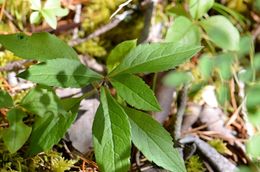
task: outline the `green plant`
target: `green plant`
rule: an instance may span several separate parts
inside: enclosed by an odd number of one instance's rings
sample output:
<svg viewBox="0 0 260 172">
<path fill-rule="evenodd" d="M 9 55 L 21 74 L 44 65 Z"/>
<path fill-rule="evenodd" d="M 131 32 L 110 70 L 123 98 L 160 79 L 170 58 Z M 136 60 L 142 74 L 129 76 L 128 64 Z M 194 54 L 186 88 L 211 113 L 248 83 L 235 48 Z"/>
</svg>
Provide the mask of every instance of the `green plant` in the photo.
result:
<svg viewBox="0 0 260 172">
<path fill-rule="evenodd" d="M 131 140 L 143 153 L 148 159 L 169 170 L 185 171 L 184 164 L 178 153 L 173 147 L 172 139 L 165 129 L 148 115 L 138 110 L 159 111 L 160 107 L 152 91 L 136 73 L 149 72 L 158 72 L 173 68 L 187 60 L 200 50 L 201 46 L 196 46 L 178 45 L 174 43 L 154 43 L 135 46 L 125 43 L 119 44 L 110 57 L 112 59 L 116 56 L 122 56 L 118 61 L 118 65 L 114 67 L 107 75 L 103 76 L 86 67 L 80 63 L 74 50 L 55 37 L 47 33 L 37 33 L 30 36 L 22 34 L 0 35 L 0 41 L 3 46 L 21 58 L 38 60 L 40 63 L 32 66 L 17 76 L 34 82 L 38 84 L 36 87 L 29 91 L 19 104 L 14 105 L 10 96 L 5 92 L 1 91 L 1 108 L 8 108 L 7 118 L 9 122 L 10 126 L 4 129 L 3 138 L 5 144 L 10 152 L 15 152 L 23 146 L 28 139 L 29 143 L 28 153 L 32 155 L 49 149 L 59 141 L 74 120 L 76 115 L 78 106 L 81 100 L 91 94 L 88 93 L 79 98 L 69 98 L 60 100 L 56 95 L 52 87 L 82 87 L 89 84 L 93 84 L 99 91 L 101 104 L 97 110 L 93 126 L 93 137 L 95 152 L 95 157 L 101 171 L 128 171 L 130 164 L 130 158 Z M 133 107 L 127 107 L 119 104 L 110 93 L 108 86 L 110 82 L 117 89 L 117 94 Z M 35 115 L 33 126 L 26 125 L 22 119 L 28 115 Z M 127 51 L 122 50 L 121 46 L 126 46 Z M 149 123 L 144 125 L 143 121 Z M 48 46 L 40 46 L 44 44 Z"/>
<path fill-rule="evenodd" d="M 242 55 L 238 51 L 241 42 L 239 32 L 226 16 L 218 15 L 208 17 L 207 12 L 213 7 L 223 8 L 212 0 L 197 1 L 189 0 L 189 12 L 181 11 L 183 15 L 173 14 L 176 18 L 172 26 L 168 29 L 164 43 L 156 43 L 136 45 L 136 40 L 125 41 L 116 46 L 109 55 L 107 61 L 108 71 L 106 75 L 99 74 L 81 64 L 74 50 L 56 37 L 47 33 L 35 33 L 30 36 L 23 34 L 0 35 L 0 43 L 18 57 L 40 61 L 17 76 L 37 83 L 36 87 L 30 90 L 19 103 L 15 104 L 9 94 L 1 90 L 0 107 L 8 109 L 7 118 L 9 125 L 1 133 L 1 137 L 9 151 L 13 153 L 20 149 L 27 141 L 28 145 L 27 151 L 29 155 L 34 155 L 40 152 L 48 150 L 62 138 L 66 131 L 75 119 L 80 101 L 93 94 L 98 93 L 100 98 L 100 105 L 96 113 L 93 126 L 93 137 L 95 157 L 101 171 L 116 172 L 127 171 L 130 167 L 130 158 L 131 142 L 151 161 L 167 170 L 181 172 L 186 170 L 183 161 L 178 152 L 173 146 L 172 138 L 166 130 L 150 116 L 142 111 L 160 111 L 161 109 L 150 87 L 136 74 L 145 73 L 154 73 L 172 69 L 182 64 L 193 56 L 202 48 L 200 44 L 204 41 L 207 53 L 203 54 L 203 58 L 199 59 L 199 68 L 195 71 L 186 70 L 185 65 L 170 73 L 164 80 L 165 84 L 176 87 L 188 85 L 193 81 L 198 82 L 193 85 L 212 81 L 210 77 L 215 70 L 220 81 L 218 92 L 218 99 L 220 104 L 225 106 L 228 101 L 228 90 L 225 85 L 231 78 L 233 73 L 231 67 L 236 61 L 237 56 Z M 92 83 L 94 89 L 78 98 L 71 98 L 59 99 L 54 91 L 54 87 L 75 87 L 80 88 Z M 31 9 L 39 10 L 33 14 L 38 18 L 41 8 L 39 1 L 33 1 L 35 6 Z M 117 94 L 124 102 L 119 103 L 110 92 L 111 87 L 115 88 Z M 54 26 L 56 19 L 56 13 L 52 12 L 52 21 L 45 20 Z M 33 124 L 24 122 L 27 117 L 33 118 Z M 219 54 L 218 49 L 223 50 Z"/>
<path fill-rule="evenodd" d="M 42 4 L 41 0 L 30 0 L 31 5 L 31 9 L 35 11 L 31 13 L 30 17 L 30 21 L 32 24 L 40 22 L 43 17 L 49 25 L 53 28 L 56 29 L 57 25 L 57 17 L 62 17 L 67 15 L 69 11 L 66 9 L 61 8 L 61 4 L 60 0 L 47 0 L 44 5 L 43 7 Z"/>
</svg>

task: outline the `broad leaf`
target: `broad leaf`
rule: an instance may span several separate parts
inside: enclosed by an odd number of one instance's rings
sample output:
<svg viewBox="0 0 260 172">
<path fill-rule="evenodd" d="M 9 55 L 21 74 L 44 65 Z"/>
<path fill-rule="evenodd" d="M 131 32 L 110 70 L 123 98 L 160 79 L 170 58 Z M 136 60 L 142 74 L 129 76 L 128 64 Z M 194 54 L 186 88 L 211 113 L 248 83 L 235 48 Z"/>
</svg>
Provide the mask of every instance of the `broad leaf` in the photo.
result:
<svg viewBox="0 0 260 172">
<path fill-rule="evenodd" d="M 250 84 L 251 81 L 253 81 L 253 70 L 249 67 L 245 69 L 244 69 L 238 73 L 238 76 L 239 80 L 244 82 L 248 84 Z"/>
<path fill-rule="evenodd" d="M 36 24 L 40 22 L 41 18 L 41 14 L 38 12 L 33 12 L 32 14 L 31 12 L 30 19 L 30 23 L 32 24 Z"/>
<path fill-rule="evenodd" d="M 31 90 L 30 91 L 22 100 L 21 102 L 21 106 L 28 110 L 30 112 L 39 116 L 43 117 L 45 114 L 50 113 L 54 115 L 58 115 L 59 113 L 63 113 L 64 111 L 61 106 L 60 104 L 60 100 L 52 89 L 52 88 L 47 87 L 43 86 L 37 86 Z"/>
<path fill-rule="evenodd" d="M 181 46 L 175 43 L 153 43 L 149 44 L 143 44 L 138 46 L 130 51 L 120 64 L 110 73 L 110 77 L 122 73 L 130 73 L 151 72 L 157 72 L 167 70 L 173 68 L 189 59 L 202 48 L 199 46 L 189 47 L 191 46 Z"/>
<path fill-rule="evenodd" d="M 132 140 L 136 147 L 151 161 L 158 165 L 168 170 L 176 172 L 186 172 L 185 168 L 184 163 L 177 150 L 173 148 L 173 144 L 172 139 L 169 133 L 157 122 L 148 115 L 142 112 L 126 107 L 125 110 L 129 118 L 131 127 L 132 135 Z"/>
<path fill-rule="evenodd" d="M 189 10 L 191 14 L 192 17 L 196 19 L 198 19 L 202 17 L 202 16 L 208 12 L 208 10 L 212 8 L 214 4 L 214 0 L 189 0 Z"/>
<path fill-rule="evenodd" d="M 0 90 L 0 108 L 9 108 L 13 106 L 13 102 L 12 98 L 7 92 Z"/>
<path fill-rule="evenodd" d="M 61 99 L 61 101 L 60 101 L 63 108 L 67 111 L 68 111 L 74 108 L 80 104 L 80 102 L 85 98 L 80 97 L 78 98 L 69 98 Z"/>
<path fill-rule="evenodd" d="M 235 26 L 226 18 L 224 16 L 218 15 L 216 16 L 210 17 L 206 19 L 201 21 L 201 24 L 207 33 L 209 37 L 209 39 L 213 42 L 218 46 L 224 49 L 229 50 L 235 51 L 239 49 L 239 44 L 240 38 L 239 33 Z"/>
<path fill-rule="evenodd" d="M 171 87 L 177 87 L 181 86 L 185 84 L 189 84 L 192 81 L 193 77 L 191 73 L 189 72 L 179 72 L 176 71 L 172 72 L 168 74 L 163 78 L 163 82 L 166 86 Z"/>
<path fill-rule="evenodd" d="M 131 50 L 132 49 L 136 47 L 136 40 L 128 40 L 130 41 L 125 41 L 117 45 L 110 53 L 108 57 L 106 62 L 109 72 L 117 66 L 122 60 Z"/>
<path fill-rule="evenodd" d="M 61 1 L 59 0 L 47 0 L 44 5 L 44 8 L 47 9 L 54 9 L 62 7 L 61 6 Z"/>
<path fill-rule="evenodd" d="M 33 126 L 32 134 L 30 138 L 30 142 L 28 154 L 33 155 L 43 151 L 46 151 L 52 148 L 52 146 L 58 143 L 60 139 L 64 136 L 66 132 L 71 125 L 75 119 L 77 115 L 77 112 L 78 106 L 75 106 L 72 111 L 65 114 L 55 115 L 51 113 L 47 113 L 42 117 L 38 117 L 35 122 Z"/>
<path fill-rule="evenodd" d="M 260 135 L 258 134 L 256 135 L 255 135 L 251 138 L 250 139 L 247 143 L 246 145 L 247 151 L 248 154 L 253 158 L 259 158 L 260 154 L 260 148 L 259 150 L 260 140 Z"/>
<path fill-rule="evenodd" d="M 3 140 L 8 150 L 12 153 L 14 153 L 22 147 L 29 137 L 31 132 L 31 127 L 28 126 L 23 123 L 23 118 L 27 116 L 24 112 L 19 109 L 14 108 L 16 109 L 11 109 L 7 114 L 7 118 L 10 124 L 8 128 L 4 130 L 3 136 Z"/>
<path fill-rule="evenodd" d="M 64 42 L 55 36 L 45 32 L 41 32 L 43 33 L 35 33 L 31 35 L 33 36 L 28 36 L 22 33 L 5 35 L 0 35 L 0 43 L 7 49 L 13 52 L 15 55 L 25 59 L 33 59 L 43 61 L 50 59 L 63 58 L 73 59 L 78 60 L 78 58 L 76 52 Z"/>
<path fill-rule="evenodd" d="M 248 112 L 249 116 L 248 114 L 249 121 L 253 124 L 257 126 L 260 124 L 260 97 L 258 96 L 256 96 L 260 94 L 260 86 L 259 84 L 255 84 L 255 85 L 250 86 L 248 90 L 247 89 L 246 104 Z"/>
<path fill-rule="evenodd" d="M 225 106 L 225 104 L 229 101 L 230 97 L 229 95 L 230 95 L 229 87 L 228 86 L 230 85 L 222 83 L 217 89 L 217 95 L 218 101 L 221 106 Z"/>
<path fill-rule="evenodd" d="M 211 76 L 212 72 L 214 68 L 214 59 L 209 56 L 208 54 L 205 54 L 201 56 L 199 60 L 199 65 L 198 67 L 201 74 L 204 79 L 209 79 Z"/>
<path fill-rule="evenodd" d="M 52 60 L 47 60 L 47 61 L 31 67 L 27 70 L 18 75 L 18 76 L 36 83 L 42 84 L 50 86 L 65 87 L 82 87 L 87 85 L 94 81 L 102 80 L 102 76 L 98 74 L 90 69 L 86 67 L 78 61 L 77 60 L 65 59 L 54 59 Z"/>
<path fill-rule="evenodd" d="M 41 13 L 47 23 L 54 29 L 58 28 L 57 27 L 57 22 L 55 10 L 49 9 L 43 9 L 42 8 Z"/>
<path fill-rule="evenodd" d="M 217 56 L 215 60 L 215 64 L 222 79 L 225 80 L 229 80 L 232 75 L 232 72 L 231 67 L 233 63 L 233 57 L 231 53 L 224 53 L 226 54 L 221 54 Z"/>
<path fill-rule="evenodd" d="M 34 10 L 40 10 L 41 8 L 41 0 L 30 0 L 31 5 L 31 9 Z"/>
<path fill-rule="evenodd" d="M 256 107 L 260 107 L 259 104 L 260 106 L 260 97 L 256 96 L 260 94 L 260 85 L 258 84 L 259 85 L 254 85 L 250 87 L 249 88 L 247 91 L 247 95 L 246 104 L 249 111 L 254 111 L 258 108 Z"/>
<path fill-rule="evenodd" d="M 254 65 L 255 70 L 260 70 L 260 53 L 256 53 L 254 57 L 253 63 Z"/>
<path fill-rule="evenodd" d="M 251 35 L 245 35 L 241 37 L 239 45 L 239 49 L 238 53 L 239 57 L 244 57 L 244 56 L 249 54 L 251 49 L 254 47 L 252 47 L 253 43 L 253 39 Z"/>
<path fill-rule="evenodd" d="M 130 166 L 130 161 L 131 139 L 130 128 L 127 116 L 124 111 L 116 102 L 113 98 L 104 87 L 101 90 L 101 103 L 96 113 L 94 121 L 92 131 L 93 129 L 93 140 L 96 160 L 99 166 L 101 172 L 127 172 Z"/>
<path fill-rule="evenodd" d="M 183 45 L 189 45 L 193 46 L 201 44 L 200 43 L 200 34 L 199 27 L 193 23 L 187 18 L 182 16 L 176 18 L 172 26 L 168 29 L 165 40 L 167 42 L 174 42 Z"/>
<path fill-rule="evenodd" d="M 157 101 L 152 90 L 145 83 L 142 79 L 134 75 L 127 74 L 123 74 L 112 78 L 111 81 L 112 85 L 116 88 L 118 95 L 131 105 L 139 109 L 151 111 L 160 111 L 160 106 Z"/>
</svg>

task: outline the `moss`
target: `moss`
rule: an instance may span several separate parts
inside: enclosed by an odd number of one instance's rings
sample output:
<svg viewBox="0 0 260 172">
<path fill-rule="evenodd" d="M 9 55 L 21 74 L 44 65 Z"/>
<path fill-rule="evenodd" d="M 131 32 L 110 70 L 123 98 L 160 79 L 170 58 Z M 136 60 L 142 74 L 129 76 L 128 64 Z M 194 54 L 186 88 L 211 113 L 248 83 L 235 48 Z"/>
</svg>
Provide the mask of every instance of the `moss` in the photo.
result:
<svg viewBox="0 0 260 172">
<path fill-rule="evenodd" d="M 91 0 L 88 5 L 86 5 L 83 9 L 83 16 L 84 20 L 82 24 L 83 29 L 88 33 L 92 32 L 99 27 L 104 24 L 110 21 L 109 20 L 109 19 L 112 14 L 121 3 L 126 2 L 123 0 Z"/>
<path fill-rule="evenodd" d="M 214 140 L 210 140 L 208 143 L 218 151 L 219 153 L 224 154 L 228 152 L 229 151 L 227 147 L 226 148 L 226 143 L 223 142 L 223 140 L 217 139 L 212 139 Z"/>
<path fill-rule="evenodd" d="M 192 156 L 187 160 L 185 164 L 186 164 L 186 166 L 187 172 L 202 172 L 206 171 L 205 167 L 204 167 L 203 163 L 198 155 L 193 155 L 195 156 Z"/>
<path fill-rule="evenodd" d="M 91 56 L 100 58 L 106 56 L 107 54 L 107 52 L 105 48 L 99 44 L 99 42 L 96 38 L 96 42 L 95 40 L 89 40 L 75 47 L 77 51 L 81 53 L 82 54 L 89 54 Z"/>
<path fill-rule="evenodd" d="M 15 17 L 20 28 L 23 28 L 23 24 L 26 23 L 27 19 L 28 19 L 31 11 L 30 6 L 30 4 L 28 0 L 6 0 L 6 9 L 11 15 Z"/>
</svg>

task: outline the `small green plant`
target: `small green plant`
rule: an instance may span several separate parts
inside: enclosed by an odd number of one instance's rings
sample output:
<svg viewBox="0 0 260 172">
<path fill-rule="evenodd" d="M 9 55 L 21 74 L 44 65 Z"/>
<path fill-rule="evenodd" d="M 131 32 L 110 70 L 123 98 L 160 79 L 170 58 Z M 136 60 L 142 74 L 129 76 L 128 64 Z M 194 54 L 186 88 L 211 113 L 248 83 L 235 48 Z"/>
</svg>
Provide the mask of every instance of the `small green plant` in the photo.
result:
<svg viewBox="0 0 260 172">
<path fill-rule="evenodd" d="M 8 109 L 7 118 L 9 126 L 4 128 L 0 136 L 8 150 L 12 153 L 17 152 L 24 144 L 28 143 L 27 154 L 32 155 L 51 149 L 61 139 L 76 117 L 80 101 L 93 94 L 98 93 L 101 102 L 96 113 L 92 130 L 95 156 L 100 171 L 109 172 L 120 172 L 129 171 L 130 165 L 131 141 L 143 153 L 146 158 L 159 166 L 171 171 L 182 172 L 186 171 L 184 163 L 178 152 L 173 146 L 172 137 L 163 127 L 144 111 L 161 111 L 160 106 L 153 92 L 138 74 L 143 73 L 155 73 L 175 68 L 189 59 L 201 50 L 201 38 L 208 44 L 207 48 L 216 58 L 204 56 L 199 62 L 203 82 L 208 80 L 213 69 L 209 66 L 216 66 L 223 86 L 220 90 L 219 103 L 224 104 L 227 100 L 226 96 L 228 91 L 223 88 L 232 75 L 230 67 L 233 62 L 233 56 L 239 48 L 240 33 L 227 18 L 221 15 L 208 17 L 207 11 L 212 8 L 220 8 L 214 0 L 203 1 L 189 0 L 189 17 L 177 16 L 173 24 L 167 32 L 165 42 L 136 45 L 136 40 L 125 41 L 116 46 L 109 55 L 107 61 L 107 74 L 102 75 L 81 64 L 75 51 L 55 36 L 48 33 L 35 33 L 30 36 L 21 33 L 8 35 L 0 35 L 0 44 L 20 58 L 37 60 L 39 63 L 18 74 L 19 77 L 33 82 L 37 85 L 25 95 L 20 102 L 16 103 L 6 91 L 0 91 L 0 108 Z M 54 93 L 54 88 L 59 87 L 65 88 L 69 87 L 80 88 L 90 84 L 94 86 L 93 90 L 78 98 L 69 98 L 61 99 Z M 32 0 L 32 9 L 36 10 L 31 17 L 31 21 L 38 21 L 40 15 L 45 16 L 46 10 L 51 14 L 51 19 L 46 20 L 51 26 L 56 27 L 56 10 L 45 8 L 50 1 L 48 0 L 42 9 L 41 1 Z M 174 71 L 165 78 L 165 83 L 175 87 L 192 82 L 192 75 L 190 71 Z M 110 92 L 111 87 L 115 88 L 117 94 L 125 102 L 117 101 Z M 26 123 L 24 119 L 29 117 L 33 118 L 33 123 Z M 224 52 L 216 55 L 216 47 L 221 48 Z M 61 11 L 60 4 L 55 3 L 55 7 Z M 189 161 L 197 163 L 199 159 L 194 158 Z M 199 163 L 198 168 L 203 169 Z"/>
<path fill-rule="evenodd" d="M 67 15 L 69 11 L 70 10 L 61 8 L 61 1 L 59 0 L 47 0 L 44 5 L 43 7 L 42 4 L 41 0 L 30 0 L 31 5 L 31 9 L 35 11 L 31 13 L 30 18 L 30 22 L 33 24 L 38 23 L 44 18 L 47 23 L 53 28 L 56 29 L 57 25 L 57 17 L 62 17 Z"/>
<path fill-rule="evenodd" d="M 136 46 L 136 41 L 123 42 L 114 49 L 109 58 L 112 59 L 119 56 L 117 65 L 111 66 L 109 73 L 103 76 L 86 67 L 80 63 L 74 50 L 54 36 L 47 33 L 36 33 L 31 36 L 19 33 L 20 34 L 4 35 L 0 35 L 0 41 L 3 46 L 21 58 L 38 60 L 40 63 L 32 66 L 28 69 L 17 76 L 37 83 L 36 87 L 29 91 L 19 104 L 14 105 L 12 98 L 5 92 L 1 91 L 0 103 L 1 107 L 9 109 L 7 116 L 9 123 L 9 127 L 4 129 L 2 137 L 5 144 L 9 151 L 13 153 L 20 149 L 28 140 L 29 143 L 28 154 L 32 155 L 44 151 L 48 150 L 62 138 L 67 129 L 75 119 L 80 101 L 91 93 L 87 93 L 79 98 L 58 99 L 52 87 L 82 87 L 89 84 L 93 84 L 95 88 L 92 92 L 96 92 L 95 89 L 99 92 L 101 103 L 96 113 L 93 126 L 93 140 L 96 160 L 101 171 L 127 171 L 130 166 L 130 160 L 131 140 L 136 145 L 149 160 L 153 161 L 158 165 L 169 170 L 185 171 L 184 163 L 182 159 L 174 148 L 171 136 L 162 126 L 145 113 L 139 110 L 152 111 L 160 111 L 160 107 L 152 91 L 141 78 L 134 74 L 146 72 L 157 72 L 167 70 L 173 68 L 187 60 L 200 50 L 201 46 L 192 46 L 178 45 L 175 43 L 157 43 L 145 44 Z M 110 83 L 117 90 L 117 94 L 132 107 L 129 107 L 119 104 L 115 98 L 110 94 L 109 87 Z M 35 120 L 32 126 L 26 125 L 22 119 L 29 115 L 35 115 Z"/>
</svg>

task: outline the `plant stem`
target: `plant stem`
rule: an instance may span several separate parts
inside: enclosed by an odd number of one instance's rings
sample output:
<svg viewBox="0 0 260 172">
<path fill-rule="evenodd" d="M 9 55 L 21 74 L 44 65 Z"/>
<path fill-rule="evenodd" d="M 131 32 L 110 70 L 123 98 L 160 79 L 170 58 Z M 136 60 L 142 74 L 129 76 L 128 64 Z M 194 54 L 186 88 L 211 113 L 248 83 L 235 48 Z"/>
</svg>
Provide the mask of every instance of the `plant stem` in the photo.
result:
<svg viewBox="0 0 260 172">
<path fill-rule="evenodd" d="M 183 115 L 184 115 L 187 103 L 187 98 L 188 86 L 186 85 L 184 85 L 183 89 L 180 93 L 178 97 L 179 100 L 177 100 L 178 108 L 178 109 L 174 123 L 174 130 L 172 134 L 174 138 L 174 139 L 176 142 L 179 138 L 180 140 L 181 134 L 181 128 L 183 119 Z"/>
</svg>

